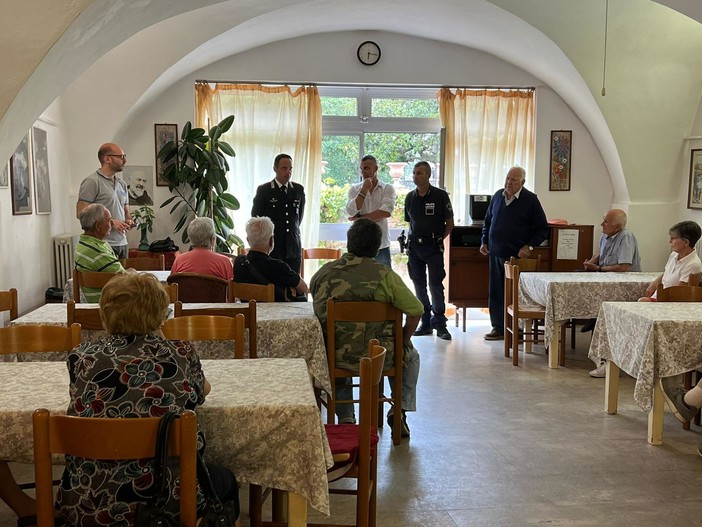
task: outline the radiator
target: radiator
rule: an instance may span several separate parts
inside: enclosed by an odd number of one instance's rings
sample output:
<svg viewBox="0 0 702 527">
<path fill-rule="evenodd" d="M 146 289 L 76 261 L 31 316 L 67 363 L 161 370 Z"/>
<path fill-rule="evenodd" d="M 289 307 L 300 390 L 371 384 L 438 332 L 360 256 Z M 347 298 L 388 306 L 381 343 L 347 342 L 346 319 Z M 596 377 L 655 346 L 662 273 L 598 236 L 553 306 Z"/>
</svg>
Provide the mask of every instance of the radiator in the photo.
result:
<svg viewBox="0 0 702 527">
<path fill-rule="evenodd" d="M 58 235 L 53 238 L 54 258 L 54 285 L 62 289 L 66 283 L 72 276 L 72 272 L 74 268 L 74 255 L 75 247 L 79 239 L 79 235 L 67 234 Z"/>
</svg>

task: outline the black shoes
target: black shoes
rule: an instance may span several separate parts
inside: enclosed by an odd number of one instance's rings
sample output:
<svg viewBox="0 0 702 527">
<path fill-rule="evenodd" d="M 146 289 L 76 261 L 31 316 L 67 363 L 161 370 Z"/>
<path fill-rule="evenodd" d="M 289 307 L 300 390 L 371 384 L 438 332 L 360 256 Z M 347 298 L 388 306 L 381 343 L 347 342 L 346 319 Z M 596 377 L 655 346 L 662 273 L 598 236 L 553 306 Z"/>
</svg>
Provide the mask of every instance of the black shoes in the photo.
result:
<svg viewBox="0 0 702 527">
<path fill-rule="evenodd" d="M 402 425 L 401 434 L 401 438 L 410 438 L 410 430 L 407 424 L 406 415 L 405 410 L 402 410 L 401 427 Z M 387 422 L 391 429 L 391 431 L 393 427 L 394 409 L 391 409 L 387 415 Z"/>
<path fill-rule="evenodd" d="M 498 331 L 493 328 L 490 332 L 484 335 L 484 340 L 491 341 L 503 340 L 504 339 L 504 335 L 503 333 Z"/>
<path fill-rule="evenodd" d="M 416 336 L 432 335 L 433 331 L 431 327 L 423 324 L 419 324 L 421 325 L 414 331 L 413 335 Z"/>
<path fill-rule="evenodd" d="M 437 336 L 442 339 L 445 340 L 452 340 L 452 337 L 450 333 L 445 326 L 444 328 L 437 328 Z"/>
</svg>

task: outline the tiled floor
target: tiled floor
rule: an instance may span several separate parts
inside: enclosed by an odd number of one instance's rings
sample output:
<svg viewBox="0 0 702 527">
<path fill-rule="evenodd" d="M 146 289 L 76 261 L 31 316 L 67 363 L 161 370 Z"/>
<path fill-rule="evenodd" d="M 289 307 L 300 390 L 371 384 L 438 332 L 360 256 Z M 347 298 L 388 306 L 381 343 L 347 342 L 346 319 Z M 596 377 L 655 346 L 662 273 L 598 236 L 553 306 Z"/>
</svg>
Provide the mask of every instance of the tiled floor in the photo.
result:
<svg viewBox="0 0 702 527">
<path fill-rule="evenodd" d="M 417 413 L 408 415 L 413 438 L 394 448 L 386 429 L 380 443 L 378 506 L 378 527 L 451 526 L 635 526 L 700 525 L 699 512 L 702 508 L 702 461 L 695 449 L 702 436 L 698 427 L 686 433 L 670 413 L 666 414 L 663 446 L 653 447 L 646 442 L 647 416 L 632 400 L 633 379 L 621 378 L 619 414 L 611 417 L 603 412 L 604 379 L 591 379 L 587 374 L 593 365 L 586 357 L 589 335 L 579 335 L 576 352 L 568 350 L 566 368 L 549 370 L 541 345 L 516 368 L 503 356 L 503 342 L 483 342 L 482 335 L 490 329 L 484 313 L 469 309 L 469 326 L 466 334 L 451 325 L 452 343 L 426 336 L 413 339 L 422 357 Z M 353 499 L 334 496 L 331 503 L 335 521 L 349 517 Z M 7 509 L 0 509 L 0 527 L 14 525 L 14 518 Z M 246 493 L 242 488 L 242 502 L 246 507 Z M 311 521 L 319 517 L 311 510 Z"/>
</svg>

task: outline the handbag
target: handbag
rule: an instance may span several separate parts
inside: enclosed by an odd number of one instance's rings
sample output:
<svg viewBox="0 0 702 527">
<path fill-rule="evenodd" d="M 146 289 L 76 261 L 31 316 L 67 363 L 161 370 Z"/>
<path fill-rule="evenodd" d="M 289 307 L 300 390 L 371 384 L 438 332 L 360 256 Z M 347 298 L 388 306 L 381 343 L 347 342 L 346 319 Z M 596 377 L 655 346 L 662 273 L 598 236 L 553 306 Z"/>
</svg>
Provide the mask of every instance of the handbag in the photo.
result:
<svg viewBox="0 0 702 527">
<path fill-rule="evenodd" d="M 197 479 L 204 494 L 206 503 L 204 516 L 202 516 L 199 524 L 200 526 L 221 527 L 234 527 L 237 517 L 236 505 L 233 501 L 229 501 L 222 503 L 215 492 L 214 487 L 202 455 L 198 451 L 197 458 Z"/>
<path fill-rule="evenodd" d="M 151 243 L 149 247 L 149 252 L 167 252 L 176 251 L 180 248 L 174 244 L 173 240 L 168 236 L 165 240 L 158 240 Z"/>
</svg>

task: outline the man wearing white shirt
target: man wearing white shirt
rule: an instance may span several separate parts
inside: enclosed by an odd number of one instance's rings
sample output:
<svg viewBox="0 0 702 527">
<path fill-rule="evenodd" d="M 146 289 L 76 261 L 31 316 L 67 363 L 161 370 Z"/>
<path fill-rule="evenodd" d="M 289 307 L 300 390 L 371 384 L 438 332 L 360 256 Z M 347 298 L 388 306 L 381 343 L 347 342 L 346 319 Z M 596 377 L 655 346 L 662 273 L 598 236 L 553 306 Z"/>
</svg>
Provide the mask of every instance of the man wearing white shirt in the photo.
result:
<svg viewBox="0 0 702 527">
<path fill-rule="evenodd" d="M 370 155 L 362 157 L 361 168 L 362 182 L 352 186 L 349 191 L 346 211 L 350 221 L 355 221 L 361 218 L 367 218 L 376 222 L 381 228 L 382 234 L 381 245 L 375 259 L 391 268 L 389 227 L 388 226 L 388 219 L 391 215 L 395 205 L 396 193 L 392 185 L 379 181 L 377 174 L 378 166 L 376 158 Z"/>
</svg>

